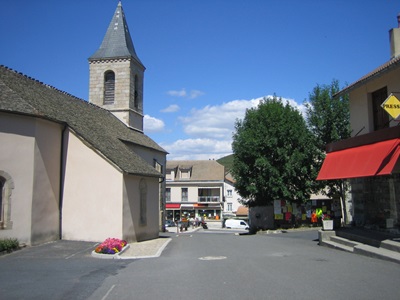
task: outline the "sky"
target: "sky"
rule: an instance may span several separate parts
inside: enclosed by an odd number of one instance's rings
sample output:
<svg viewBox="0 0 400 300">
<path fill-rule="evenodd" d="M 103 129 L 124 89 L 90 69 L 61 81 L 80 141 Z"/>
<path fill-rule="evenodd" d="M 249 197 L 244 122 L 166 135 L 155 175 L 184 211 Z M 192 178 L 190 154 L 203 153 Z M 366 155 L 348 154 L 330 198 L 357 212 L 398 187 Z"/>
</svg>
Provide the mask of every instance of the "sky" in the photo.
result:
<svg viewBox="0 0 400 300">
<path fill-rule="evenodd" d="M 236 120 L 244 118 L 246 109 L 256 107 L 262 97 L 275 95 L 284 99 L 303 112 L 304 104 L 315 86 L 329 84 L 336 78 L 342 87 L 355 81 L 390 59 L 389 30 L 398 26 L 396 17 L 400 12 L 400 2 L 396 0 L 171 0 L 123 0 L 122 5 L 137 55 L 146 68 L 144 80 L 144 132 L 168 152 L 167 160 L 188 159 L 218 159 L 232 153 L 231 145 Z M 99 48 L 119 0 L 71 0 L 67 1 L 41 0 L 1 0 L 0 19 L 0 64 L 18 71 L 84 100 L 88 100 L 89 72 L 88 58 Z"/>
</svg>

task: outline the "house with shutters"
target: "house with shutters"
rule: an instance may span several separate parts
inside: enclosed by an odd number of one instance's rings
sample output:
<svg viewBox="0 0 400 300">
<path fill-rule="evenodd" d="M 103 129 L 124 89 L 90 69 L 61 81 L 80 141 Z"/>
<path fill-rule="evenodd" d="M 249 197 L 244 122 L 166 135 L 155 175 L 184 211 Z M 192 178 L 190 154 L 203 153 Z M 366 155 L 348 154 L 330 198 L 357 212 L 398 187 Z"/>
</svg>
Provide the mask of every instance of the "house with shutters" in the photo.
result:
<svg viewBox="0 0 400 300">
<path fill-rule="evenodd" d="M 90 72 L 89 103 L 4 66 L 0 68 L 0 238 L 17 238 L 20 242 L 32 245 L 60 239 L 72 240 L 101 241 L 109 237 L 119 238 L 132 242 L 157 238 L 162 225 L 165 169 L 167 152 L 143 132 L 143 80 L 145 68 L 136 54 L 122 7 L 119 2 L 100 48 L 89 58 Z"/>
<path fill-rule="evenodd" d="M 352 132 L 351 138 L 327 145 L 326 150 L 327 154 L 319 173 L 317 180 L 332 180 L 339 179 L 348 180 L 350 187 L 348 194 L 351 205 L 347 209 L 350 213 L 349 221 L 355 226 L 382 231 L 400 232 L 400 141 L 400 14 L 398 20 L 398 28 L 394 28 L 389 31 L 390 43 L 390 59 L 339 92 L 338 95 L 349 94 L 350 108 L 350 120 Z"/>
<path fill-rule="evenodd" d="M 167 161 L 166 174 L 166 218 L 172 220 L 179 220 L 183 218 L 187 218 L 213 220 L 221 220 L 224 209 L 224 166 L 213 160 L 174 160 Z"/>
</svg>

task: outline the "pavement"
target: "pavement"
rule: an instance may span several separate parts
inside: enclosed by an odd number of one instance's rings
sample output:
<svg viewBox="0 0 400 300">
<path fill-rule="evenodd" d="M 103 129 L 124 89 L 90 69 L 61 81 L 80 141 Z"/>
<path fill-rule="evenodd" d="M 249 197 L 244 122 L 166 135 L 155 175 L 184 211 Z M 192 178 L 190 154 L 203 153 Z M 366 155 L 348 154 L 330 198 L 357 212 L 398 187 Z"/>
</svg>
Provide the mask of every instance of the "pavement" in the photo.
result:
<svg viewBox="0 0 400 300">
<path fill-rule="evenodd" d="M 201 229 L 201 227 L 191 227 L 186 231 L 178 232 L 177 227 L 168 227 L 166 233 L 166 234 L 161 233 L 159 238 L 151 240 L 134 243 L 129 244 L 127 248 L 120 253 L 113 256 L 108 255 L 100 258 L 125 259 L 135 259 L 152 258 L 159 257 L 162 253 L 165 248 L 169 243 L 172 240 L 170 236 L 175 233 L 178 235 L 184 235 L 192 233 Z"/>
<path fill-rule="evenodd" d="M 331 231 L 328 237 L 321 237 L 329 232 L 323 232 L 320 228 L 312 228 L 304 227 L 304 228 L 277 230 L 270 230 L 258 232 L 257 234 L 278 234 L 302 230 L 319 230 L 320 246 L 326 246 L 346 251 L 368 256 L 390 261 L 400 263 L 400 244 L 399 240 L 388 240 L 382 241 L 381 247 L 375 247 L 354 241 L 354 239 L 345 239 L 341 237 L 335 237 L 336 235 L 335 231 Z M 92 256 L 100 258 L 111 259 L 138 259 L 159 257 L 172 239 L 173 236 L 188 235 L 199 230 L 203 230 L 202 227 L 189 227 L 188 230 L 181 231 L 176 228 L 178 227 L 168 227 L 165 234 L 161 233 L 159 238 L 151 240 L 129 244 L 124 250 L 117 254 L 113 255 L 100 255 L 92 252 Z M 207 224 L 210 231 L 217 230 L 221 230 L 221 222 L 208 222 Z M 230 229 L 222 229 L 226 231 Z"/>
</svg>

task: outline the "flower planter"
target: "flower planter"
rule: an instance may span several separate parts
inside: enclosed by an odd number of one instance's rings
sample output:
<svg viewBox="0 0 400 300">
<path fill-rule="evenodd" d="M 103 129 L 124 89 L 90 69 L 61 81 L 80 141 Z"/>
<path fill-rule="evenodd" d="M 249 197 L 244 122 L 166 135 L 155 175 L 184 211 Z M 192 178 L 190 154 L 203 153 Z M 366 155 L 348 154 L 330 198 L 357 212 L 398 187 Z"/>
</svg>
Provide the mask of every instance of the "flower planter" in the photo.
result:
<svg viewBox="0 0 400 300">
<path fill-rule="evenodd" d="M 104 259 L 121 259 L 121 254 L 126 251 L 126 250 L 130 248 L 130 245 L 128 244 L 125 246 L 124 246 L 120 252 L 113 254 L 109 254 L 97 253 L 93 250 L 91 254 L 92 257 Z"/>
<path fill-rule="evenodd" d="M 321 221 L 323 222 L 323 230 L 326 231 L 333 230 L 333 220 L 325 220 Z"/>
</svg>

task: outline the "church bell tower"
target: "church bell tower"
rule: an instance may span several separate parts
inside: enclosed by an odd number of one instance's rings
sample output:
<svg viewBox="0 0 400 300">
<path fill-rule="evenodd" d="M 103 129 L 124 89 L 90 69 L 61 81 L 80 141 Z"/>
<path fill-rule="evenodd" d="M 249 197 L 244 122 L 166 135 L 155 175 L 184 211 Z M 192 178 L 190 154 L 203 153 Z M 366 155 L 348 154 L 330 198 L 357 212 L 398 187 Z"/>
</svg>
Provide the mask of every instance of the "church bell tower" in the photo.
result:
<svg viewBox="0 0 400 300">
<path fill-rule="evenodd" d="M 145 68 L 136 54 L 128 27 L 122 7 L 120 0 L 100 47 L 89 59 L 90 78 L 89 87 L 89 102 L 99 106 L 110 111 L 123 122 L 128 126 L 139 131 L 143 132 L 143 84 Z"/>
</svg>

